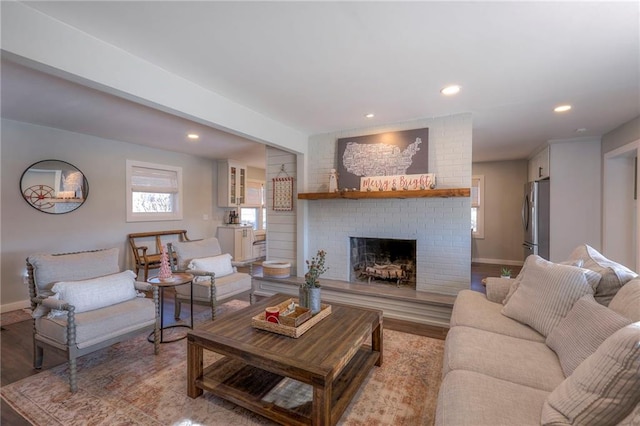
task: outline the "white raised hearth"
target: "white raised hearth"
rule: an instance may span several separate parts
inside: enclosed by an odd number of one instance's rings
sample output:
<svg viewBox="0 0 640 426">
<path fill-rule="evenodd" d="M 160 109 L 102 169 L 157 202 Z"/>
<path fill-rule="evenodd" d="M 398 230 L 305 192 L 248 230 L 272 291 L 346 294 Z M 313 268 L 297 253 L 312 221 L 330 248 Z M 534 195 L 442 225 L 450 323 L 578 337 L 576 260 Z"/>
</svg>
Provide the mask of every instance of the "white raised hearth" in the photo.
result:
<svg viewBox="0 0 640 426">
<path fill-rule="evenodd" d="M 405 288 L 399 288 L 383 284 L 365 284 L 326 279 L 322 279 L 322 301 L 329 303 L 341 303 L 359 307 L 377 309 L 382 310 L 385 318 L 389 318 L 440 327 L 448 328 L 455 296 L 421 291 Z M 304 282 L 304 278 L 300 277 L 278 278 L 263 277 L 258 275 L 253 275 L 253 295 L 267 297 L 277 293 L 286 294 L 297 297 L 300 284 Z"/>
</svg>

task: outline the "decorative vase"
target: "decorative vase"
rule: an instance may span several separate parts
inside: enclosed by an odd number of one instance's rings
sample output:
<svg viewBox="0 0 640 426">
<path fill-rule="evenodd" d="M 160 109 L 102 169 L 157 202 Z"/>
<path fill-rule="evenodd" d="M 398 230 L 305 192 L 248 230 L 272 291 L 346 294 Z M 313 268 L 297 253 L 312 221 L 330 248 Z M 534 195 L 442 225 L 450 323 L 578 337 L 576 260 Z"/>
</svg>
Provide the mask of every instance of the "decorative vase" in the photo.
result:
<svg viewBox="0 0 640 426">
<path fill-rule="evenodd" d="M 299 305 L 302 307 L 306 308 L 310 308 L 309 301 L 309 290 L 307 286 L 301 285 L 299 288 Z"/>
<path fill-rule="evenodd" d="M 321 287 L 313 287 L 299 286 L 299 306 L 310 309 L 311 313 L 314 315 L 321 311 Z"/>
<path fill-rule="evenodd" d="M 309 307 L 313 315 L 319 313 L 321 309 L 321 287 L 312 287 L 308 289 L 309 293 Z"/>
</svg>

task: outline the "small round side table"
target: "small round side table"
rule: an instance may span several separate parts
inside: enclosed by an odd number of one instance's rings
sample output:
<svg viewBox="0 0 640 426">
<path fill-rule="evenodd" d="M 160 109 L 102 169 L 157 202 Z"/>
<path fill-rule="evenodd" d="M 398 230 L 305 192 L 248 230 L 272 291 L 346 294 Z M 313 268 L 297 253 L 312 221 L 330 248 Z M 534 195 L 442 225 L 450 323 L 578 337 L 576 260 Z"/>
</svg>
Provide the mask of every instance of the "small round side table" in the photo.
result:
<svg viewBox="0 0 640 426">
<path fill-rule="evenodd" d="M 188 336 L 186 335 L 169 340 L 163 340 L 163 330 L 171 328 L 176 328 L 183 327 L 193 329 L 194 320 L 193 319 L 193 285 L 194 275 L 187 273 L 174 273 L 169 279 L 161 279 L 157 277 L 152 277 L 147 280 L 148 283 L 158 287 L 160 291 L 160 343 L 169 343 L 184 339 Z M 190 284 L 190 324 L 175 324 L 164 327 L 164 288 L 175 287 Z M 153 331 L 148 338 L 148 342 L 154 342 Z"/>
</svg>

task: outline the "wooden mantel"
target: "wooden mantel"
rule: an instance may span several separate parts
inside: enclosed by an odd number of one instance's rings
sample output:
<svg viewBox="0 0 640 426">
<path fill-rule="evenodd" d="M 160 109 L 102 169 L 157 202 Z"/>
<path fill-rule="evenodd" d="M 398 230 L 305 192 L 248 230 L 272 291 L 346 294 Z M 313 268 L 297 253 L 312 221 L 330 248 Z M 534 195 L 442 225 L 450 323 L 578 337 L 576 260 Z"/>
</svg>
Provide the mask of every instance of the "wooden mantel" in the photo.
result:
<svg viewBox="0 0 640 426">
<path fill-rule="evenodd" d="M 381 191 L 343 191 L 339 192 L 301 193 L 298 194 L 298 199 L 309 200 L 342 199 L 394 199 L 419 198 L 438 197 L 442 198 L 457 197 L 470 197 L 470 188 L 447 188 L 445 189 L 411 190 Z"/>
</svg>

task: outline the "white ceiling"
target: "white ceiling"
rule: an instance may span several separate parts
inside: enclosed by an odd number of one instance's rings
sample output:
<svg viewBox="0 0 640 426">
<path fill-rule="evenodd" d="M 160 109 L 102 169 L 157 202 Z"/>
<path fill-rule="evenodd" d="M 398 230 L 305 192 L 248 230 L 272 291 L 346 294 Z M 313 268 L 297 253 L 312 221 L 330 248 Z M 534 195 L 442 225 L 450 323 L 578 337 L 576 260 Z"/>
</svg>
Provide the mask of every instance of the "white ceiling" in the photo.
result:
<svg viewBox="0 0 640 426">
<path fill-rule="evenodd" d="M 27 2 L 26 4 L 54 18 L 309 135 L 467 112 L 473 113 L 473 161 L 487 161 L 525 158 L 547 140 L 599 136 L 640 114 L 640 3 L 633 2 L 155 2 Z M 264 160 L 264 150 L 257 149 L 253 158 L 246 149 L 252 142 L 90 89 L 2 60 L 2 115 L 6 117 L 114 139 L 219 158 L 246 155 L 248 164 Z M 180 144 L 187 126 L 206 135 L 199 144 Z M 447 99 L 438 90 L 453 82 L 463 86 L 461 94 Z M 561 115 L 552 111 L 554 106 L 569 102 L 574 109 Z M 372 120 L 363 118 L 368 111 L 377 114 Z"/>
</svg>

